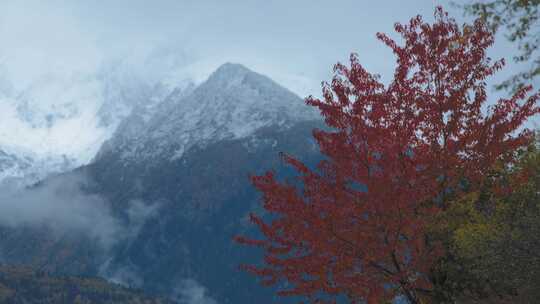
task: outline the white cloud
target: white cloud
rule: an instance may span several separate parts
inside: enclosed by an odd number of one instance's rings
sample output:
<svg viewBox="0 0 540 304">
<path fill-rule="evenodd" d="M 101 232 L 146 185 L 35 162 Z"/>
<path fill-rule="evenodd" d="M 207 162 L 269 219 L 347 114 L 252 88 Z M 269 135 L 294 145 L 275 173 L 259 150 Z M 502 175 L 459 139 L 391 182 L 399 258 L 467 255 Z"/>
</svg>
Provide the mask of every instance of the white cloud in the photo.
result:
<svg viewBox="0 0 540 304">
<path fill-rule="evenodd" d="M 207 289 L 196 281 L 192 279 L 185 279 L 181 280 L 179 284 L 173 293 L 173 299 L 182 304 L 217 304 L 217 301 L 211 297 L 207 293 Z"/>
<path fill-rule="evenodd" d="M 30 188 L 23 189 L 6 185 L 0 186 L 0 225 L 15 228 L 25 226 L 50 228 L 52 232 L 59 235 L 74 234 L 80 234 L 85 235 L 98 242 L 102 248 L 108 250 L 118 242 L 122 240 L 130 239 L 136 236 L 146 220 L 155 215 L 159 206 L 155 204 L 151 205 L 138 200 L 131 201 L 127 207 L 126 213 L 128 217 L 128 222 L 122 222 L 112 214 L 109 203 L 99 195 L 85 193 L 83 189 L 88 187 L 89 180 L 82 174 L 71 174 L 67 176 L 58 176 L 50 179 L 46 182 Z"/>
<path fill-rule="evenodd" d="M 44 185 L 28 189 L 11 188 L 5 184 L 0 190 L 0 225 L 11 227 L 31 226 L 36 227 L 44 226 L 59 234 L 82 233 L 99 242 L 105 248 L 109 248 L 117 241 L 125 235 L 125 228 L 112 215 L 108 206 L 100 196 L 84 194 L 80 188 L 87 182 L 83 175 L 67 178 L 61 177 L 55 178 L 49 181 Z"/>
</svg>

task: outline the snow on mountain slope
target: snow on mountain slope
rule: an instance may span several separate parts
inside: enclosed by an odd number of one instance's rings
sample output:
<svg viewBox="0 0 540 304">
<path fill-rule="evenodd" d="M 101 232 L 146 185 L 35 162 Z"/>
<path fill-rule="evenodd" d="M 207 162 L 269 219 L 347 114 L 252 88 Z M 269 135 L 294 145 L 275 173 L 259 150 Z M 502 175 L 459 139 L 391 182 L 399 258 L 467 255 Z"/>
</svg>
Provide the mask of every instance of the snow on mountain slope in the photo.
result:
<svg viewBox="0 0 540 304">
<path fill-rule="evenodd" d="M 0 180 L 10 177 L 28 177 L 32 180 L 40 176 L 55 172 L 63 167 L 67 158 L 72 167 L 89 160 L 89 155 L 93 154 L 107 135 L 107 130 L 103 128 L 98 128 L 96 116 L 97 106 L 94 100 L 100 98 L 98 89 L 94 81 L 86 81 L 79 83 L 75 81 L 64 81 L 60 79 L 46 79 L 36 82 L 31 86 L 22 90 L 3 91 L 0 96 L 0 149 L 11 156 L 9 164 L 5 163 L 0 172 Z"/>
<path fill-rule="evenodd" d="M 226 63 L 219 68 L 197 88 L 189 77 L 175 78 L 167 77 L 155 80 L 140 77 L 121 64 L 111 65 L 91 75 L 65 75 L 57 73 L 35 80 L 25 87 L 17 87 L 9 82 L 0 71 L 0 150 L 6 155 L 0 155 L 0 181 L 11 178 L 26 178 L 33 183 L 49 174 L 65 171 L 88 163 L 97 156 L 112 152 L 119 152 L 122 158 L 147 160 L 156 157 L 162 157 L 170 159 L 180 158 L 186 150 L 195 145 L 202 145 L 224 139 L 233 139 L 246 137 L 262 127 L 274 125 L 284 129 L 299 121 L 317 119 L 318 115 L 315 110 L 305 105 L 299 97 L 267 77 L 254 72 L 239 64 Z"/>
<path fill-rule="evenodd" d="M 43 179 L 49 174 L 67 171 L 75 166 L 76 161 L 65 156 L 66 155 L 55 157 L 43 157 L 29 151 L 24 151 L 20 149 L 10 149 L 5 147 L 0 150 L 0 180 L 2 184 L 10 184 L 17 187 L 24 186 L 35 183 Z"/>
<path fill-rule="evenodd" d="M 153 106 L 161 102 L 172 92 L 173 86 L 159 79 L 150 79 L 133 72 L 124 63 L 113 65 L 107 65 L 90 74 L 64 74 L 60 72 L 45 74 L 24 85 L 11 83 L 9 74 L 0 67 L 0 150 L 6 155 L 0 155 L 0 181 L 11 178 L 24 178 L 31 182 L 38 180 L 49 174 L 65 171 L 87 163 L 94 157 L 104 141 L 111 137 L 121 121 L 130 114 L 134 108 Z M 174 85 L 178 87 L 185 87 L 191 84 L 187 78 Z"/>
<path fill-rule="evenodd" d="M 239 64 L 226 63 L 220 67 L 203 83 L 189 94 L 179 96 L 171 95 L 167 101 L 155 108 L 150 118 L 143 119 L 137 115 L 131 115 L 117 131 L 111 140 L 105 143 L 97 157 L 99 158 L 110 153 L 116 153 L 126 160 L 137 159 L 141 161 L 153 159 L 157 157 L 173 159 L 181 158 L 185 151 L 195 145 L 202 145 L 224 139 L 234 139 L 246 137 L 262 127 L 273 125 L 286 128 L 299 121 L 318 119 L 318 113 L 313 109 L 305 105 L 302 99 L 265 76 L 254 72 Z"/>
</svg>

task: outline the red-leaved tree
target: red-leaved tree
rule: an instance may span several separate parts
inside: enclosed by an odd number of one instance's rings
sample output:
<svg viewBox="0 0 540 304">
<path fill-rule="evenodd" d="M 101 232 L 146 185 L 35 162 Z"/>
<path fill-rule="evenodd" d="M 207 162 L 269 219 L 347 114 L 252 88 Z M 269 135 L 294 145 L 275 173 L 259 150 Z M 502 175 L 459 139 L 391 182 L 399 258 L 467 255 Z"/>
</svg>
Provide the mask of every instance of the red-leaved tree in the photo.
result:
<svg viewBox="0 0 540 304">
<path fill-rule="evenodd" d="M 308 97 L 307 104 L 318 107 L 331 130 L 315 130 L 313 134 L 325 159 L 313 170 L 292 156 L 284 154 L 283 159 L 297 170 L 300 184 L 276 180 L 272 171 L 252 178 L 254 185 L 263 195 L 264 208 L 270 217 L 252 214 L 251 221 L 257 225 L 264 237 L 259 240 L 243 237 L 236 238 L 241 243 L 262 247 L 265 251 L 264 264 L 245 266 L 249 271 L 262 278 L 264 284 L 280 284 L 279 295 L 302 295 L 317 303 L 330 302 L 338 296 L 346 297 L 351 303 L 377 303 L 399 295 L 407 298 L 410 303 L 420 303 L 420 299 L 429 296 L 433 289 L 430 273 L 434 264 L 444 251 L 428 234 L 426 228 L 433 216 L 445 209 L 451 199 L 463 192 L 478 189 L 495 162 L 509 162 L 514 151 L 530 142 L 532 133 L 526 130 L 518 132 L 527 119 L 540 112 L 537 102 L 540 93 L 531 94 L 532 87 L 524 88 L 508 99 L 501 99 L 486 109 L 487 97 L 485 80 L 503 66 L 503 60 L 493 62 L 486 56 L 486 49 L 493 44 L 493 35 L 479 20 L 471 25 L 460 26 L 439 7 L 433 24 L 425 23 L 419 15 L 406 24 L 396 24 L 395 29 L 404 41 L 400 43 L 381 33 L 377 34 L 378 39 L 392 49 L 397 59 L 394 77 L 389 85 L 383 85 L 377 75 L 367 72 L 359 63 L 356 55 L 351 56 L 350 67 L 337 63 L 332 83 L 323 85 L 323 99 Z"/>
</svg>

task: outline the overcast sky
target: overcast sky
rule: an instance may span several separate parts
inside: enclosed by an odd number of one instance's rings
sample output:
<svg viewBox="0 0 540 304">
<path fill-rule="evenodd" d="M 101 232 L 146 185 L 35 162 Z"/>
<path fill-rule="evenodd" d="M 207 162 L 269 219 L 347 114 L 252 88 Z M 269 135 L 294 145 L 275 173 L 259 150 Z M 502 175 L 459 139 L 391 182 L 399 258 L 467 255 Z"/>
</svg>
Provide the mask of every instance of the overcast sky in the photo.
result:
<svg viewBox="0 0 540 304">
<path fill-rule="evenodd" d="M 374 37 L 377 31 L 391 33 L 394 21 L 404 22 L 418 13 L 431 21 L 435 5 L 443 5 L 457 20 L 465 20 L 461 10 L 451 6 L 447 0 L 380 0 L 376 1 L 348 0 L 166 0 L 145 1 L 141 0 L 43 1 L 3 0 L 0 5 L 0 62 L 3 70 L 16 86 L 24 87 L 36 79 L 51 74 L 82 75 L 93 72 L 105 63 L 121 60 L 130 62 L 134 71 L 155 78 L 173 66 L 182 67 L 184 73 L 199 80 L 203 79 L 220 64 L 227 61 L 241 63 L 276 80 L 301 95 L 316 94 L 320 91 L 320 81 L 330 79 L 332 65 L 338 61 L 346 61 L 351 52 L 359 52 L 362 63 L 371 71 L 379 73 L 387 80 L 394 63 L 393 54 Z M 496 57 L 510 57 L 515 50 L 501 39 L 491 53 Z M 166 58 L 158 62 L 151 58 Z"/>
<path fill-rule="evenodd" d="M 3 1 L 0 7 L 0 32 L 2 61 L 21 85 L 48 70 L 72 72 L 92 70 L 105 61 L 129 58 L 135 66 L 151 56 L 164 55 L 191 67 L 189 72 L 202 79 L 220 64 L 226 61 L 238 62 L 272 77 L 302 95 L 318 90 L 320 81 L 328 79 L 331 67 L 337 61 L 344 61 L 351 52 L 358 52 L 363 62 L 369 69 L 386 75 L 393 65 L 392 53 L 374 38 L 377 31 L 390 32 L 395 21 L 405 21 L 417 14 L 424 15 L 427 20 L 431 19 L 435 5 L 442 4 L 458 19 L 464 18 L 462 12 L 450 6 L 447 1 L 423 0 L 400 1 L 396 0 L 363 1 L 359 0 L 274 0 L 270 1 L 256 0 L 172 0 L 150 1 L 136 0 L 114 1 L 107 0 L 87 1 Z M 161 67 L 156 66 L 148 73 L 157 73 Z"/>
</svg>

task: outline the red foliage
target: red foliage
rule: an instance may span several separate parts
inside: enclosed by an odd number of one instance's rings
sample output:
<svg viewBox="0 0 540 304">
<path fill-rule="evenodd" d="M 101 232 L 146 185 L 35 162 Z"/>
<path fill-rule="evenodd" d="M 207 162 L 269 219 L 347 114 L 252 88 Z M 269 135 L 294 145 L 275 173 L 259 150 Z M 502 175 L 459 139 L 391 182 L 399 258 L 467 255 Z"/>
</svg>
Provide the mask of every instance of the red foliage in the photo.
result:
<svg viewBox="0 0 540 304">
<path fill-rule="evenodd" d="M 353 304 L 365 299 L 370 304 L 402 294 L 415 304 L 423 293 L 428 295 L 433 284 L 428 277 L 433 264 L 443 252 L 426 234 L 426 227 L 433 215 L 446 207 L 450 196 L 458 195 L 462 189 L 473 190 L 481 185 L 486 174 L 496 161 L 509 161 L 509 153 L 530 142 L 532 133 L 526 130 L 515 134 L 527 119 L 540 112 L 537 102 L 540 94 L 530 95 L 531 87 L 524 88 L 508 99 L 498 100 L 495 105 L 482 110 L 487 100 L 485 79 L 503 67 L 504 61 L 492 62 L 486 55 L 486 49 L 493 44 L 493 35 L 480 21 L 461 27 L 439 7 L 433 24 L 423 22 L 419 15 L 406 24 L 396 24 L 395 29 L 403 39 L 402 45 L 381 33 L 376 36 L 394 51 L 398 61 L 393 80 L 388 86 L 381 83 L 378 76 L 367 72 L 359 63 L 356 55 L 351 55 L 350 68 L 337 63 L 332 83 L 323 85 L 323 99 L 307 98 L 307 103 L 320 109 L 331 131 L 315 130 L 314 135 L 325 158 L 313 171 L 291 156 L 284 154 L 283 159 L 298 171 L 302 187 L 276 180 L 272 172 L 251 179 L 263 196 L 264 207 L 273 220 L 252 214 L 251 218 L 265 237 L 261 241 L 238 236 L 239 242 L 264 248 L 266 253 L 263 266 L 245 266 L 248 270 L 261 277 L 265 284 L 285 283 L 279 293 L 283 295 L 301 295 L 318 302 L 331 301 L 335 295 L 345 295 Z"/>
</svg>

